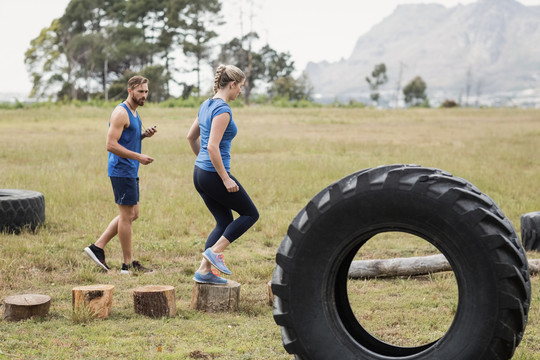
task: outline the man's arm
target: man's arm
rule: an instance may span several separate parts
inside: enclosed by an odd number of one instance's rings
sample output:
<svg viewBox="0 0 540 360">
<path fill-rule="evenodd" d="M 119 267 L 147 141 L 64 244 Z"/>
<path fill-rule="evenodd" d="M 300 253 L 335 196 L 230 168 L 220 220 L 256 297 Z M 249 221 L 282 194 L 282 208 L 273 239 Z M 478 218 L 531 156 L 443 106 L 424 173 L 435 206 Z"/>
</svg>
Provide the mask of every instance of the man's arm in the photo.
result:
<svg viewBox="0 0 540 360">
<path fill-rule="evenodd" d="M 109 129 L 107 135 L 106 147 L 107 151 L 111 152 L 120 157 L 124 158 L 137 160 L 144 165 L 150 164 L 154 159 L 146 155 L 137 153 L 127 149 L 118 143 L 124 129 L 129 126 L 129 119 L 128 115 L 124 109 L 117 107 L 113 112 L 111 116 Z"/>
</svg>

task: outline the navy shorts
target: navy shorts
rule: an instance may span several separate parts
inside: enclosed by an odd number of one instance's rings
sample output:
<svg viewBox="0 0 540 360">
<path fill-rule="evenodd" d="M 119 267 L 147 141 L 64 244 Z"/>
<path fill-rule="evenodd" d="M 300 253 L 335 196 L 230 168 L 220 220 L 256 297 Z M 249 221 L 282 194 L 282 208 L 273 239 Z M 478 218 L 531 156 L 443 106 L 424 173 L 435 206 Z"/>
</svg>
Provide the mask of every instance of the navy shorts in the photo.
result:
<svg viewBox="0 0 540 360">
<path fill-rule="evenodd" d="M 137 205 L 139 201 L 139 178 L 112 177 L 110 177 L 114 193 L 115 201 L 118 205 Z"/>
</svg>

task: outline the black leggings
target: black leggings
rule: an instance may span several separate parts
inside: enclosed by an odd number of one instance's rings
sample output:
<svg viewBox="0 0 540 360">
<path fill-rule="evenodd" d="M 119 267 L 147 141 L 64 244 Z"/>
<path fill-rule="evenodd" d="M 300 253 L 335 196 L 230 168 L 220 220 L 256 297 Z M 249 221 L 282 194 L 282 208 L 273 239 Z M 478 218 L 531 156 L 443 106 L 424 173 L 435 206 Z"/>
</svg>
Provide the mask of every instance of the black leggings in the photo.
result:
<svg viewBox="0 0 540 360">
<path fill-rule="evenodd" d="M 239 192 L 228 192 L 217 172 L 212 172 L 203 170 L 196 166 L 194 168 L 193 179 L 195 187 L 204 201 L 207 207 L 214 217 L 216 221 L 216 226 L 208 237 L 205 246 L 206 249 L 212 246 L 223 236 L 231 243 L 237 239 L 249 229 L 259 219 L 259 213 L 249 196 L 238 180 L 229 174 L 232 179 L 239 185 Z M 233 218 L 232 209 L 240 215 L 237 219 Z"/>
</svg>

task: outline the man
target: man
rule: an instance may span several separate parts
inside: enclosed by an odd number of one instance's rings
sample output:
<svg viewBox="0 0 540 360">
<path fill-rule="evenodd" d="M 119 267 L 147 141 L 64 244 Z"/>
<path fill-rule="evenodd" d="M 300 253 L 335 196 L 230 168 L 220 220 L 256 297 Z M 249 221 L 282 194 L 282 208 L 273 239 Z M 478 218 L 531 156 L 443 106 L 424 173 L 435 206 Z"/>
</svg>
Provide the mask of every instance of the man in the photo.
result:
<svg viewBox="0 0 540 360">
<path fill-rule="evenodd" d="M 106 147 L 109 152 L 108 163 L 108 175 L 111 181 L 116 202 L 119 209 L 119 215 L 112 220 L 105 231 L 97 241 L 84 249 L 85 253 L 98 265 L 106 271 L 110 270 L 105 261 L 104 248 L 115 235 L 119 237 L 123 255 L 123 262 L 121 273 L 128 274 L 133 271 L 146 272 L 153 271 L 144 267 L 139 262 L 132 259 L 132 222 L 139 217 L 139 183 L 138 172 L 139 164 L 147 165 L 153 162 L 153 158 L 140 152 L 142 139 L 153 136 L 157 130 L 153 127 L 142 131 L 143 127 L 137 108 L 144 105 L 148 95 L 148 80 L 141 76 L 134 76 L 128 80 L 128 98 L 116 107 L 111 115 L 107 137 Z"/>
</svg>

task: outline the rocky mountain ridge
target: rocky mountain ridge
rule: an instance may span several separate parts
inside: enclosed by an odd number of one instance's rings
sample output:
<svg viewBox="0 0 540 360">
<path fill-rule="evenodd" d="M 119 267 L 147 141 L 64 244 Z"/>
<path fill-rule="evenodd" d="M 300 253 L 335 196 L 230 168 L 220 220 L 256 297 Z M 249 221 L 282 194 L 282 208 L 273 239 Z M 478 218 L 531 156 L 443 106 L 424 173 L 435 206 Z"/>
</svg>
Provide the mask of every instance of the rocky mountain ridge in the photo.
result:
<svg viewBox="0 0 540 360">
<path fill-rule="evenodd" d="M 381 88 L 383 104 L 390 106 L 396 102 L 396 95 L 414 76 L 420 76 L 427 82 L 429 98 L 436 102 L 441 102 L 445 99 L 453 99 L 471 104 L 486 102 L 514 102 L 537 103 L 540 107 L 540 45 L 540 6 L 525 6 L 514 0 L 480 0 L 475 3 L 448 8 L 439 4 L 421 4 L 399 5 L 393 13 L 360 37 L 350 57 L 334 63 L 309 63 L 305 70 L 313 85 L 318 99 L 330 101 L 336 99 L 346 101 L 350 99 L 369 102 L 369 90 L 365 77 L 369 75 L 376 64 L 386 63 L 389 82 Z"/>
</svg>

